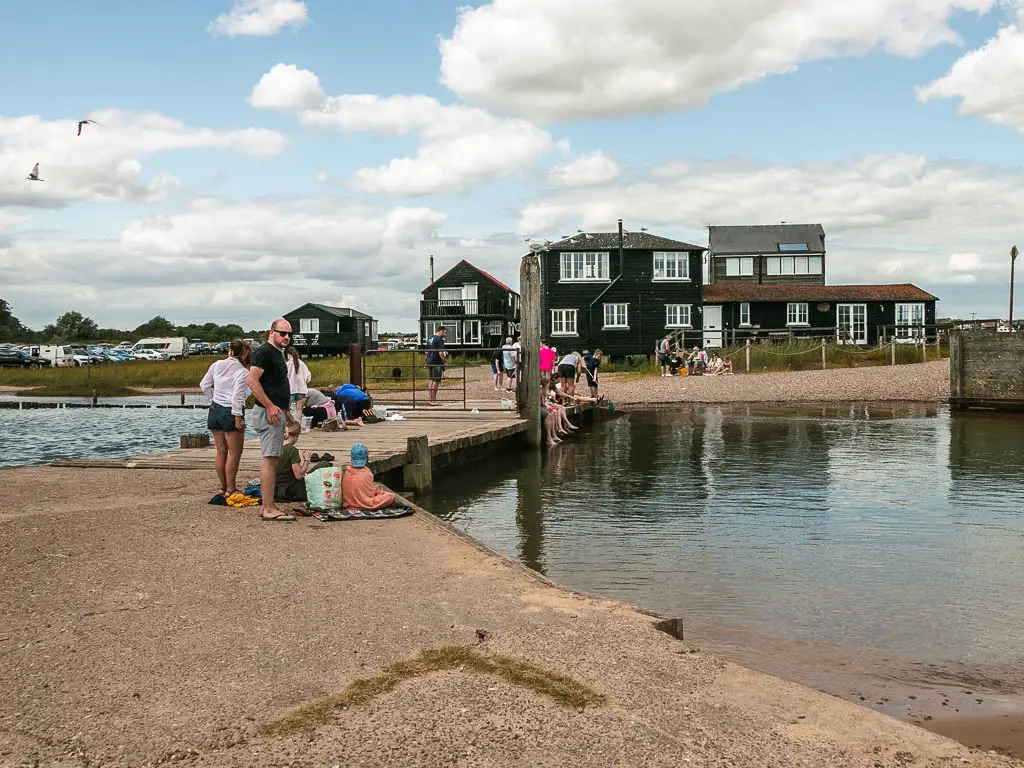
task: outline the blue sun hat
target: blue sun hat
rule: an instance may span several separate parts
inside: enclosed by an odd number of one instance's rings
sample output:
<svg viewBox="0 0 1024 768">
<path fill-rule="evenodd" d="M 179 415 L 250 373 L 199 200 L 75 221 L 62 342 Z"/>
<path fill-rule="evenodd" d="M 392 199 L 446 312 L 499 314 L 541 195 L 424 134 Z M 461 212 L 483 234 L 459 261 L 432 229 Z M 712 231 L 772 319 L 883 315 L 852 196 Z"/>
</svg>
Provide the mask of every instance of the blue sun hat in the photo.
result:
<svg viewBox="0 0 1024 768">
<path fill-rule="evenodd" d="M 365 467 L 368 460 L 368 449 L 366 445 L 362 443 L 357 443 L 352 446 L 350 454 L 351 462 L 351 466 L 355 468 Z"/>
</svg>

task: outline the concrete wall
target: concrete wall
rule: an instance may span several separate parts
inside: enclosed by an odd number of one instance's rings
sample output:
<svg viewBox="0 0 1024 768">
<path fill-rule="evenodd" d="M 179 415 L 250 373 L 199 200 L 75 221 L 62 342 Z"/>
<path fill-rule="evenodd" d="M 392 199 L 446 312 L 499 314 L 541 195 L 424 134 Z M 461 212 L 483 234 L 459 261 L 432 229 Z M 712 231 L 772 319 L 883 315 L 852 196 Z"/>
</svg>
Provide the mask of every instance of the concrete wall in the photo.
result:
<svg viewBox="0 0 1024 768">
<path fill-rule="evenodd" d="M 1024 410 L 1024 333 L 964 332 L 959 330 L 951 332 L 950 343 L 950 380 L 951 402 L 954 407 L 988 407 Z"/>
</svg>

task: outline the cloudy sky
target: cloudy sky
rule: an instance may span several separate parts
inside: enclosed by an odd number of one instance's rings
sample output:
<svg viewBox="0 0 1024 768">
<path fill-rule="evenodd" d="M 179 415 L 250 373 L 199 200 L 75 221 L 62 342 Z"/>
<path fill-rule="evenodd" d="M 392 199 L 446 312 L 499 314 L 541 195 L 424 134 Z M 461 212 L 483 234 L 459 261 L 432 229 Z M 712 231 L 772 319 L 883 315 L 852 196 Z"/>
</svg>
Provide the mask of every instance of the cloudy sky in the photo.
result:
<svg viewBox="0 0 1024 768">
<path fill-rule="evenodd" d="M 611 231 L 620 216 L 633 228 L 705 244 L 707 225 L 820 221 L 827 233 L 830 282 L 913 282 L 941 297 L 939 315 L 1005 316 L 1010 245 L 1024 240 L 1024 0 L 686 0 L 495 0 L 491 2 L 300 0 L 190 0 L 186 3 L 38 0 L 4 7 L 0 99 L 0 290 L 22 320 L 38 328 L 70 308 L 91 315 L 101 326 L 132 327 L 160 312 L 177 323 L 212 320 L 256 327 L 308 300 L 352 306 L 381 318 L 381 330 L 413 329 L 431 253 L 440 273 L 464 257 L 515 286 L 525 242 L 582 230 Z M 42 184 L 24 178 L 38 161 Z M 97 120 L 77 135 L 78 119 Z"/>
</svg>

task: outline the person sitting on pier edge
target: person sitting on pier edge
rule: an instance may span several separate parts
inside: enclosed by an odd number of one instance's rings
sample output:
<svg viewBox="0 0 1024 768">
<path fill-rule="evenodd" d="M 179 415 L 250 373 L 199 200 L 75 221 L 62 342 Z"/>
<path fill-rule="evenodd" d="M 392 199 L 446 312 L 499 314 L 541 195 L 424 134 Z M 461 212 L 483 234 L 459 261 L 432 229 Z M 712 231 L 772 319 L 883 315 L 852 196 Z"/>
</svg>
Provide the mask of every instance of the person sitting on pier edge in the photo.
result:
<svg viewBox="0 0 1024 768">
<path fill-rule="evenodd" d="M 560 396 L 561 383 L 559 374 L 555 373 L 548 387 L 542 388 L 541 394 L 542 402 L 542 426 L 548 436 L 550 445 L 559 444 L 558 435 L 568 434 L 579 429 L 569 419 L 565 406 L 556 402 Z"/>
<path fill-rule="evenodd" d="M 238 466 L 244 446 L 245 420 L 245 404 L 249 391 L 246 381 L 252 354 L 252 348 L 240 339 L 233 339 L 230 344 L 227 358 L 218 360 L 211 365 L 200 383 L 203 394 L 212 400 L 208 412 L 207 427 L 212 434 L 216 447 L 215 467 L 220 485 L 220 496 L 225 497 L 238 492 L 237 483 Z M 215 495 L 211 503 L 220 503 Z"/>
<path fill-rule="evenodd" d="M 558 373 L 564 384 L 565 392 L 570 395 L 575 394 L 575 383 L 579 377 L 582 365 L 582 358 L 578 351 L 572 351 L 564 356 L 558 365 Z"/>
<path fill-rule="evenodd" d="M 293 422 L 288 425 L 282 451 L 276 471 L 275 501 L 286 502 L 306 502 L 305 476 L 311 471 L 331 466 L 330 461 L 320 461 L 311 465 L 309 456 L 299 452 L 296 446 L 302 431 L 299 423 Z"/>
<path fill-rule="evenodd" d="M 733 375 L 733 365 L 731 360 L 723 359 L 719 354 L 717 350 L 712 352 L 712 357 L 704 374 L 709 376 L 720 375 Z"/>
<path fill-rule="evenodd" d="M 429 339 L 427 344 L 428 350 L 425 357 L 425 363 L 427 367 L 429 380 L 428 389 L 428 406 L 437 406 L 437 392 L 443 377 L 446 359 L 448 354 L 445 350 L 445 341 L 448 330 L 444 327 L 440 327 Z"/>
<path fill-rule="evenodd" d="M 542 341 L 539 352 L 539 363 L 542 388 L 546 386 L 550 379 L 554 368 L 557 352 L 547 341 Z"/>
<path fill-rule="evenodd" d="M 363 510 L 378 510 L 394 505 L 396 495 L 379 487 L 374 482 L 374 475 L 367 465 L 368 459 L 368 449 L 364 443 L 357 443 L 351 447 L 349 466 L 345 469 L 342 480 L 343 505 L 346 509 Z"/>
<path fill-rule="evenodd" d="M 583 364 L 583 370 L 590 393 L 590 396 L 596 400 L 598 396 L 598 371 L 602 357 L 602 350 L 596 349 L 591 355 L 588 351 L 584 351 Z"/>
</svg>

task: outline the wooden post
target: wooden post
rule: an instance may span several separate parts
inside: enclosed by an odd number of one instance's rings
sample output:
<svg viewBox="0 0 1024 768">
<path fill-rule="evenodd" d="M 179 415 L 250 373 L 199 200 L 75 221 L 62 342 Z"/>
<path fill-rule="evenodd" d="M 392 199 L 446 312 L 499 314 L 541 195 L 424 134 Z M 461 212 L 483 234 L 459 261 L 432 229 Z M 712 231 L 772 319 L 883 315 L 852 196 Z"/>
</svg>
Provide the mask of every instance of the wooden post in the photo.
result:
<svg viewBox="0 0 1024 768">
<path fill-rule="evenodd" d="M 748 338 L 745 345 L 746 365 L 746 372 L 750 373 L 750 362 L 751 344 L 751 340 Z"/>
<path fill-rule="evenodd" d="M 181 392 L 180 397 L 180 405 L 183 406 L 185 405 L 185 394 Z"/>
<path fill-rule="evenodd" d="M 208 433 L 203 433 L 199 434 L 186 434 L 180 436 L 180 447 L 184 449 L 187 448 L 201 448 L 210 446 L 210 437 Z"/>
<path fill-rule="evenodd" d="M 362 378 L 361 346 L 357 343 L 353 343 L 349 345 L 349 360 L 350 374 L 349 379 L 352 384 L 360 389 L 364 389 Z"/>
<path fill-rule="evenodd" d="M 949 335 L 950 392 L 951 400 L 954 404 L 963 397 L 963 332 L 958 329 L 952 329 Z"/>
<path fill-rule="evenodd" d="M 822 370 L 826 370 L 826 346 L 824 341 L 822 341 L 821 348 L 821 356 Z"/>
<path fill-rule="evenodd" d="M 541 327 L 540 267 L 538 253 L 532 252 L 522 258 L 520 273 L 521 307 L 520 367 L 522 372 L 518 393 L 519 412 L 527 420 L 526 441 L 527 445 L 538 448 L 542 446 L 541 417 L 541 400 L 539 358 Z"/>
<path fill-rule="evenodd" d="M 403 466 L 403 483 L 405 488 L 418 491 L 429 489 L 432 485 L 432 462 L 427 434 L 408 437 L 407 442 L 407 449 L 409 456 L 409 463 Z"/>
<path fill-rule="evenodd" d="M 94 388 L 92 391 L 92 406 L 97 406 L 98 402 L 98 399 L 97 392 Z"/>
<path fill-rule="evenodd" d="M 927 342 L 926 338 L 922 338 L 922 362 L 927 362 Z"/>
<path fill-rule="evenodd" d="M 896 354 L 895 350 L 896 348 L 895 339 L 890 341 L 891 357 L 891 365 L 894 366 L 896 365 Z"/>
</svg>

